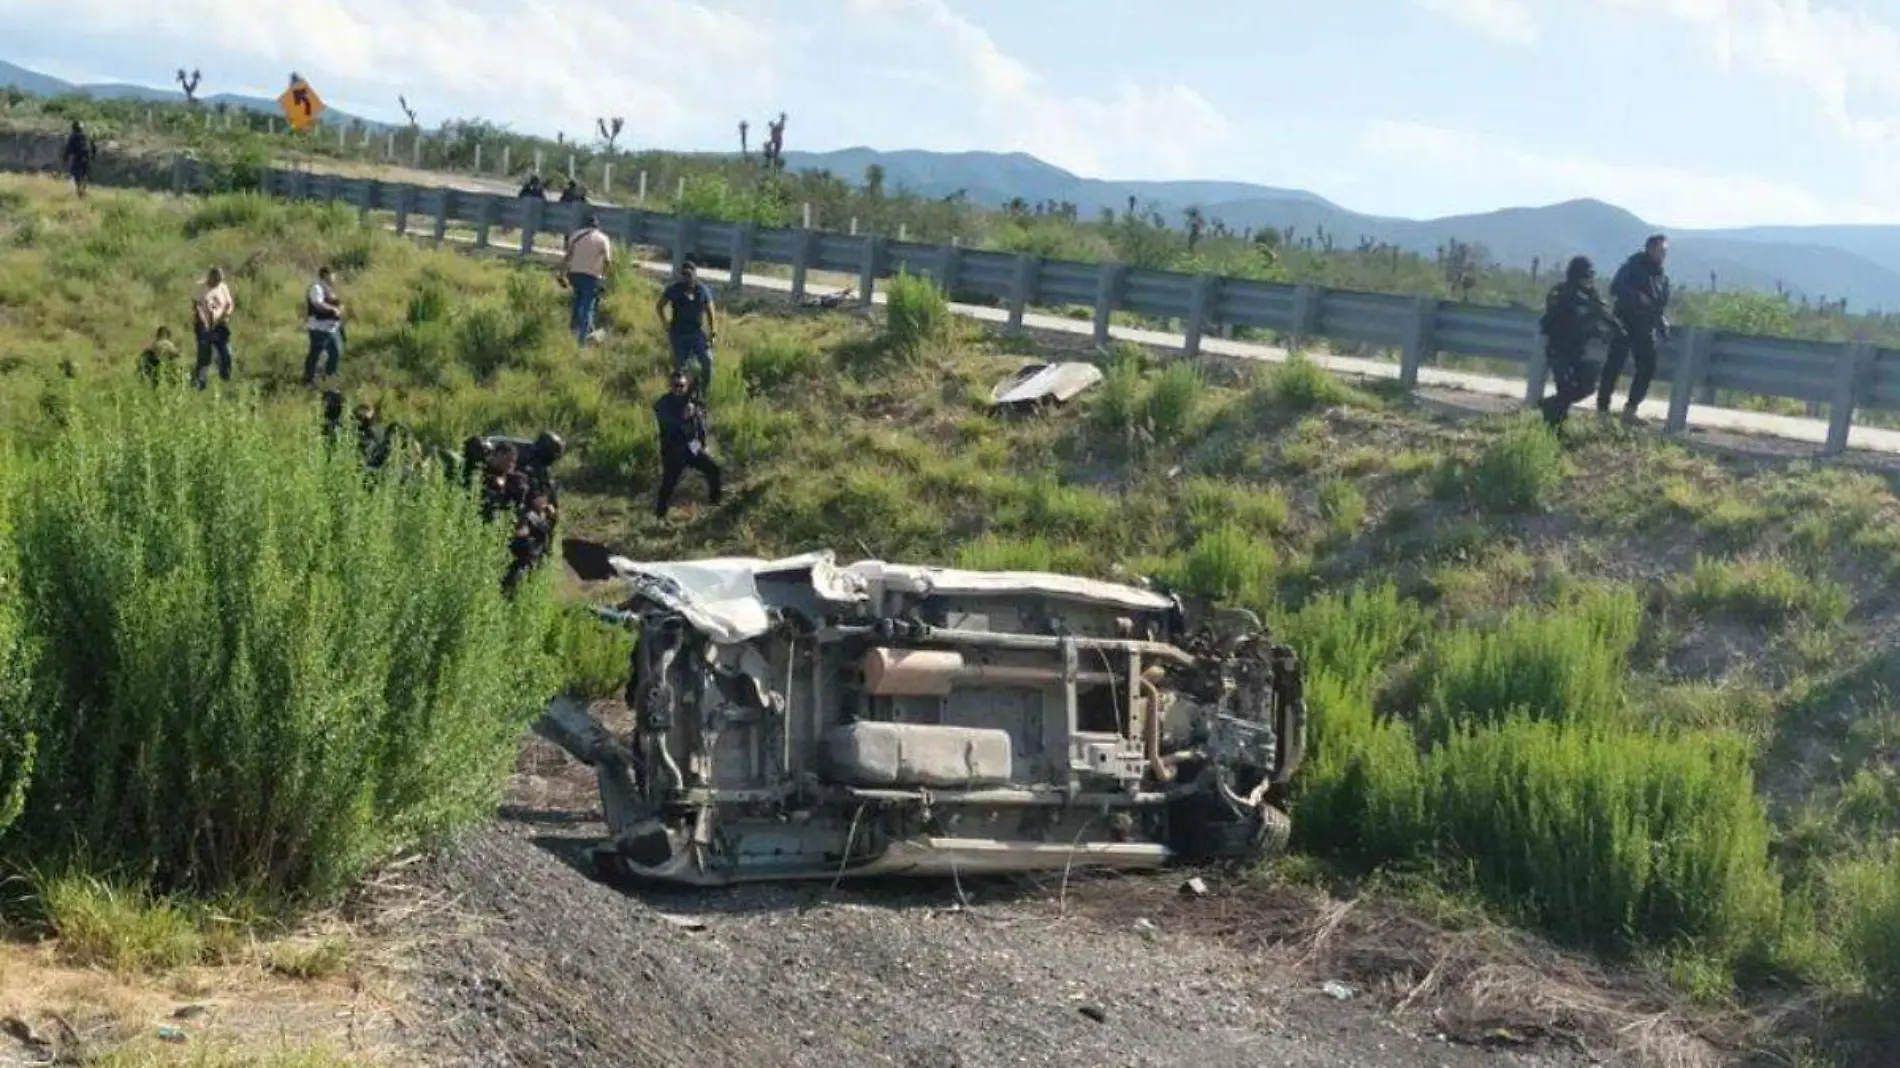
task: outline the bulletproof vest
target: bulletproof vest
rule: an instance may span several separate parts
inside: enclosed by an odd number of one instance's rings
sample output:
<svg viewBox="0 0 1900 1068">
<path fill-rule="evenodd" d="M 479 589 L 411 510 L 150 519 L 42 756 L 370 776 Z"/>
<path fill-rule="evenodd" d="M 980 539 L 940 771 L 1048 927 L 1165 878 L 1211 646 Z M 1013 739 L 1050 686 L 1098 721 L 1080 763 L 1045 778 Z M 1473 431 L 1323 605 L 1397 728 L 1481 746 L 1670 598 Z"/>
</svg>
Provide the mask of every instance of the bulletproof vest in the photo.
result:
<svg viewBox="0 0 1900 1068">
<path fill-rule="evenodd" d="M 306 313 L 308 318 L 323 320 L 334 320 L 339 318 L 336 312 L 321 308 L 316 302 L 310 301 L 306 296 Z M 327 285 L 323 285 L 325 302 L 333 304 L 335 299 L 333 290 Z"/>
</svg>

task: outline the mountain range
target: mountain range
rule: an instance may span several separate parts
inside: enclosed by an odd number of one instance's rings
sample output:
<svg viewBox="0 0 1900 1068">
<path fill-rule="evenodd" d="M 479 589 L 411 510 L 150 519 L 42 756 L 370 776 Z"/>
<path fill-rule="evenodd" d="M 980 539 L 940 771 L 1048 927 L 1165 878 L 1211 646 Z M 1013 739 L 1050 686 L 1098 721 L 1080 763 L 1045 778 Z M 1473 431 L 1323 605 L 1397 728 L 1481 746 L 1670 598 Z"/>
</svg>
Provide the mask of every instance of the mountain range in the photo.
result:
<svg viewBox="0 0 1900 1068">
<path fill-rule="evenodd" d="M 0 60 L 0 89 L 11 87 L 40 96 L 76 94 L 102 99 L 144 101 L 176 104 L 183 100 L 182 90 L 177 87 L 160 88 L 124 83 L 74 84 Z M 199 97 L 202 103 L 214 107 L 222 104 L 229 108 L 281 115 L 281 109 L 275 99 L 234 93 L 216 93 Z M 318 120 L 318 125 L 358 123 L 373 130 L 391 129 L 392 125 L 354 116 L 327 106 Z"/>
<path fill-rule="evenodd" d="M 1900 226 L 1778 226 L 1732 229 L 1674 229 L 1646 221 L 1621 207 L 1590 199 L 1420 220 L 1362 214 L 1307 191 L 1237 182 L 1105 180 L 1081 177 L 1025 153 L 892 151 L 856 147 L 827 152 L 784 152 L 787 168 L 828 171 L 855 183 L 873 163 L 883 168 L 885 186 L 928 196 L 949 196 L 961 191 L 976 203 L 999 207 L 1018 197 L 1031 204 L 1046 201 L 1073 203 L 1086 219 L 1105 207 L 1125 211 L 1130 197 L 1179 226 L 1184 211 L 1192 206 L 1234 230 L 1291 227 L 1302 237 L 1322 228 L 1342 247 L 1355 247 L 1363 237 L 1426 255 L 1453 240 L 1483 245 L 1498 264 L 1527 269 L 1535 258 L 1551 272 L 1576 253 L 1591 256 L 1605 278 L 1652 233 L 1665 232 L 1670 238 L 1669 271 L 1678 288 L 1718 286 L 1773 291 L 1777 286 L 1809 299 L 1846 300 L 1853 310 L 1900 309 Z"/>
<path fill-rule="evenodd" d="M 1670 234 L 1670 272 L 1678 287 L 1773 290 L 1778 287 L 1808 299 L 1846 300 L 1852 310 L 1900 309 L 1900 226 L 1782 226 L 1689 230 L 1661 227 L 1617 206 L 1590 199 L 1421 220 L 1371 215 L 1353 211 L 1308 191 L 1229 181 L 1128 181 L 1085 178 L 1025 153 L 898 151 L 855 147 L 823 152 L 787 151 L 785 165 L 796 170 L 827 171 L 857 183 L 871 164 L 883 167 L 885 186 L 928 196 L 964 194 L 974 203 L 1000 208 L 1018 197 L 1031 204 L 1047 201 L 1073 203 L 1086 218 L 1105 208 L 1125 210 L 1130 199 L 1177 225 L 1191 206 L 1234 229 L 1291 228 L 1301 237 L 1323 228 L 1344 248 L 1368 239 L 1426 255 L 1454 240 L 1483 245 L 1498 264 L 1524 268 L 1537 259 L 1552 274 L 1574 253 L 1590 255 L 1605 277 L 1653 231 Z M 39 95 L 78 93 L 102 98 L 177 102 L 180 91 L 117 83 L 77 85 L 0 61 L 0 88 L 11 86 Z M 202 98 L 206 103 L 276 114 L 274 99 L 221 92 Z M 390 126 L 331 109 L 319 120 L 328 123 L 360 122 L 379 131 Z"/>
</svg>

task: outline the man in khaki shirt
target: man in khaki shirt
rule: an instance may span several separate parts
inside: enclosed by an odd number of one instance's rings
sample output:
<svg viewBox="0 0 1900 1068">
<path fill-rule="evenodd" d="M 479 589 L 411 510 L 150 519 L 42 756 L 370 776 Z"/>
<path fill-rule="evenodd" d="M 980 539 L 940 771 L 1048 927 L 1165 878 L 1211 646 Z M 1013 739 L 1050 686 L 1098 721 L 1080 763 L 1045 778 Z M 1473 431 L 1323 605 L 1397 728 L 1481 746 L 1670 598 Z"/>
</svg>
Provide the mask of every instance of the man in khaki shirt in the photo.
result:
<svg viewBox="0 0 1900 1068">
<path fill-rule="evenodd" d="M 572 297 L 570 327 L 583 347 L 595 333 L 594 322 L 602 281 L 611 267 L 613 259 L 610 239 L 599 227 L 597 216 L 591 213 L 584 218 L 583 227 L 568 236 L 562 266 Z"/>
<path fill-rule="evenodd" d="M 220 380 L 230 381 L 232 369 L 232 357 L 230 345 L 230 318 L 234 309 L 234 302 L 221 268 L 211 267 L 194 300 L 194 325 L 196 336 L 196 361 L 193 377 L 194 386 L 201 390 L 206 388 L 209 368 L 215 354 Z"/>
</svg>

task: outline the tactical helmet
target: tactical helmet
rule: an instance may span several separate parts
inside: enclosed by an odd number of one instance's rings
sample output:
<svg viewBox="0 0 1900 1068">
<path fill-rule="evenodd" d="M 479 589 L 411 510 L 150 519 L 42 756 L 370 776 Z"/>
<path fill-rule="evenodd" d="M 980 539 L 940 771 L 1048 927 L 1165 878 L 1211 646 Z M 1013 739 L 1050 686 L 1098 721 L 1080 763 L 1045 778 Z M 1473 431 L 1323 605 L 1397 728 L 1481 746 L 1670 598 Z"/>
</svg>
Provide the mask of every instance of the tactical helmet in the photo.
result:
<svg viewBox="0 0 1900 1068">
<path fill-rule="evenodd" d="M 536 453 L 544 464 L 550 465 L 559 460 L 564 453 L 565 447 L 563 439 L 557 434 L 551 431 L 544 431 L 534 440 L 534 446 Z"/>
</svg>

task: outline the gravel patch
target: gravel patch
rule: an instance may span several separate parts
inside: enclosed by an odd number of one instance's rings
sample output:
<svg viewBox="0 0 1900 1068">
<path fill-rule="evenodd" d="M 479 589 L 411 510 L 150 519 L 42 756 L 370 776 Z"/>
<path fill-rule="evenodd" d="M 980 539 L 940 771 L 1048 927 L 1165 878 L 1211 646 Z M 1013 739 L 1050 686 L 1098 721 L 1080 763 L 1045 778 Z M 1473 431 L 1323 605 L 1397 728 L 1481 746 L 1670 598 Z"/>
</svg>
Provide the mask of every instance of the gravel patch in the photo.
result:
<svg viewBox="0 0 1900 1068">
<path fill-rule="evenodd" d="M 429 1042 L 445 1063 L 472 1065 L 755 1066 L 893 1065 L 908 1068 L 977 1068 L 990 1065 L 1263 1066 L 1351 1068 L 1559 1068 L 1596 1062 L 1564 1049 L 1511 1047 L 1490 1051 L 1419 1032 L 1356 1000 L 1337 1001 L 1280 965 L 1136 916 L 1110 917 L 1073 905 L 1090 890 L 1026 895 L 1002 883 L 958 887 L 945 883 L 760 886 L 708 891 L 622 889 L 585 875 L 583 853 L 598 827 L 503 822 L 416 875 L 455 904 L 415 961 Z"/>
</svg>

